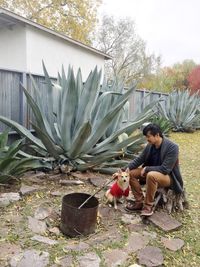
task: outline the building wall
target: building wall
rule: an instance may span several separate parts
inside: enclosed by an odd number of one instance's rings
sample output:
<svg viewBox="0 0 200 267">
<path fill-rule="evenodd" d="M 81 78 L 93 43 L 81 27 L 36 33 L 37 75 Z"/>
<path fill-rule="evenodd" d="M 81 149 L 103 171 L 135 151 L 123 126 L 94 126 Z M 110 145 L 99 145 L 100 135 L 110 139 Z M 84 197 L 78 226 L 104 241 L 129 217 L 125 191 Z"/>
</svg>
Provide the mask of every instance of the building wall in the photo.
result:
<svg viewBox="0 0 200 267">
<path fill-rule="evenodd" d="M 5 28 L 1 28 L 0 31 L 0 68 L 2 69 L 6 69 L 22 71 L 26 71 L 26 34 L 25 27 L 21 25 L 16 25 L 11 28 L 12 29 Z"/>
<path fill-rule="evenodd" d="M 45 65 L 50 76 L 57 77 L 57 73 L 61 71 L 62 64 L 67 72 L 69 64 L 73 66 L 75 73 L 80 66 L 83 76 L 83 80 L 85 80 L 91 70 L 97 65 L 99 70 L 104 68 L 104 57 L 100 55 L 93 53 L 88 50 L 72 44 L 60 38 L 45 32 L 39 30 L 27 25 L 27 71 L 38 75 L 43 75 L 42 60 L 44 61 Z"/>
</svg>

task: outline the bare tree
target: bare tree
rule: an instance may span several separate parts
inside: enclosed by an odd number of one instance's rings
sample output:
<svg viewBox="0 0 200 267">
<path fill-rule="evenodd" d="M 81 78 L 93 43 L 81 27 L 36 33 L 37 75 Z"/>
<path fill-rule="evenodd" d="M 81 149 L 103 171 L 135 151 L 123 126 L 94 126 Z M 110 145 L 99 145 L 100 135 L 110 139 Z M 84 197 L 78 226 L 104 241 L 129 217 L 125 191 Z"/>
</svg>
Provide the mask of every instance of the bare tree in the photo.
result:
<svg viewBox="0 0 200 267">
<path fill-rule="evenodd" d="M 157 68 L 160 62 L 160 58 L 156 58 L 154 54 L 147 55 L 146 50 L 146 45 L 144 41 L 137 35 L 134 22 L 130 18 L 126 18 L 117 20 L 114 17 L 105 15 L 102 19 L 102 22 L 97 31 L 96 38 L 96 47 L 106 53 L 112 56 L 113 60 L 111 61 L 107 61 L 105 68 L 108 79 L 114 80 L 113 79 L 117 78 L 123 81 L 127 86 L 134 80 L 138 80 L 143 78 L 147 74 L 148 74 L 156 68 Z"/>
</svg>

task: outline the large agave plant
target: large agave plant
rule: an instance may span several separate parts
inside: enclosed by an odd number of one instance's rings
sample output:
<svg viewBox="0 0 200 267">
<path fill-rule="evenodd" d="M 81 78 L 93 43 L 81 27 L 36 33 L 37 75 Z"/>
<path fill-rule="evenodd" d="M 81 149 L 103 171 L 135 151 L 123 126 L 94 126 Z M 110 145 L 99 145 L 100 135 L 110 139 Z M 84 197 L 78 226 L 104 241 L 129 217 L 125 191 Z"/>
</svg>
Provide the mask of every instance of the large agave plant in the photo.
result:
<svg viewBox="0 0 200 267">
<path fill-rule="evenodd" d="M 29 140 L 42 151 L 46 151 L 58 162 L 64 162 L 72 167 L 73 170 L 85 170 L 101 164 L 123 153 L 123 149 L 130 145 L 137 144 L 140 140 L 140 136 L 130 134 L 148 120 L 152 113 L 150 109 L 146 110 L 138 119 L 121 128 L 117 128 L 109 134 L 107 132 L 110 126 L 118 121 L 119 115 L 130 95 L 134 89 L 134 87 L 122 94 L 120 93 L 117 98 L 110 102 L 106 101 L 110 97 L 117 94 L 114 90 L 101 92 L 100 82 L 101 78 L 101 73 L 95 68 L 89 75 L 85 83 L 83 83 L 80 69 L 75 77 L 73 69 L 69 67 L 67 77 L 63 69 L 62 75 L 59 75 L 57 85 L 52 83 L 44 65 L 43 64 L 47 89 L 48 113 L 46 113 L 43 106 L 43 100 L 40 96 L 40 91 L 35 82 L 31 77 L 34 88 L 33 97 L 26 88 L 22 88 L 35 117 L 35 121 L 32 125 L 36 132 L 37 137 L 33 136 L 26 128 L 0 115 L 0 120 L 14 129 Z M 129 137 L 119 142 L 115 142 L 122 133 L 126 133 Z"/>
<path fill-rule="evenodd" d="M 49 169 L 51 168 L 50 164 L 39 159 L 35 157 L 31 157 L 27 154 L 21 151 L 21 149 L 23 145 L 23 139 L 17 140 L 14 142 L 9 146 L 7 145 L 8 137 L 8 131 L 3 131 L 5 132 L 0 133 L 0 183 L 4 183 L 14 178 L 16 178 L 23 174 L 25 172 L 36 169 L 40 168 L 44 168 Z M 26 158 L 20 155 L 27 156 Z"/>
<path fill-rule="evenodd" d="M 172 126 L 175 131 L 188 131 L 200 128 L 200 97 L 196 94 L 191 95 L 190 91 L 186 90 L 187 91 L 180 91 L 176 90 L 178 91 L 173 91 L 168 97 L 166 100 L 165 105 L 161 105 L 161 103 L 158 104 L 160 114 L 170 122 L 171 122 Z"/>
</svg>

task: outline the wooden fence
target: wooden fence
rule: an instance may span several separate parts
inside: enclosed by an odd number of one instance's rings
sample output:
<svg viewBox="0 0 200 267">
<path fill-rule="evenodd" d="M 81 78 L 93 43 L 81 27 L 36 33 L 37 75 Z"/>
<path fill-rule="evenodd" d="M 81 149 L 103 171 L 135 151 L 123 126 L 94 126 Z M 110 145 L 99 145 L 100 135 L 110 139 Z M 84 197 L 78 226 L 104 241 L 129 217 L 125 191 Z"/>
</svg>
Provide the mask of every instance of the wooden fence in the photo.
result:
<svg viewBox="0 0 200 267">
<path fill-rule="evenodd" d="M 15 71 L 5 70 L 0 69 L 0 114 L 21 124 L 31 130 L 30 120 L 34 122 L 34 118 L 32 113 L 30 109 L 27 104 L 26 99 L 22 91 L 21 84 L 22 84 L 32 93 L 32 83 L 29 74 Z M 160 93 L 156 92 L 152 92 L 149 95 L 149 91 L 143 90 L 136 90 L 131 96 L 129 102 L 129 110 L 128 115 L 129 119 L 133 119 L 142 111 L 144 107 L 152 101 L 162 96 L 167 97 L 167 94 Z M 41 92 L 41 97 L 43 102 L 44 110 L 47 110 L 47 103 L 46 99 L 47 95 L 45 92 L 45 87 L 46 85 L 43 76 L 32 75 Z M 4 124 L 0 123 L 0 131 L 4 130 L 6 127 Z M 54 77 L 52 80 L 56 80 Z"/>
</svg>

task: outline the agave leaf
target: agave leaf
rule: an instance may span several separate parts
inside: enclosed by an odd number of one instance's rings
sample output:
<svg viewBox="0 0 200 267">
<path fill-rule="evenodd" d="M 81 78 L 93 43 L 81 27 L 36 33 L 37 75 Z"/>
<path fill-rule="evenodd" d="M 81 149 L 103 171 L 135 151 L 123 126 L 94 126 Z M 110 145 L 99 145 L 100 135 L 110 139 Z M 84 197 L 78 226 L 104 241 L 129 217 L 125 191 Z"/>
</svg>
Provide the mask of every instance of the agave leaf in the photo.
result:
<svg viewBox="0 0 200 267">
<path fill-rule="evenodd" d="M 12 168 L 13 164 L 17 164 L 15 163 L 19 161 L 14 158 L 7 158 L 5 159 L 4 160 L 0 162 L 0 167 L 1 173 L 7 174 L 8 172 L 9 174 L 10 168 Z"/>
<path fill-rule="evenodd" d="M 20 139 L 22 140 L 17 140 L 12 143 L 7 152 L 7 157 L 13 157 L 17 154 L 21 147 L 22 146 L 20 146 L 25 139 Z"/>
<path fill-rule="evenodd" d="M 47 162 L 42 162 L 39 160 L 31 159 L 28 158 L 20 160 L 19 164 L 11 171 L 11 175 L 12 174 L 14 175 L 16 172 L 17 176 L 18 176 L 25 172 L 29 170 L 32 170 L 41 168 L 45 168 L 51 170 L 52 168 L 51 164 L 50 164 Z"/>
<path fill-rule="evenodd" d="M 46 150 L 45 146 L 44 146 L 40 140 L 41 139 L 36 138 L 35 136 L 31 134 L 31 132 L 24 127 L 19 124 L 16 122 L 4 117 L 0 115 L 0 121 L 4 123 L 15 130 L 16 130 L 16 132 L 25 137 L 29 140 L 34 144 L 43 150 Z"/>
<path fill-rule="evenodd" d="M 2 184 L 14 179 L 15 179 L 17 178 L 11 175 L 5 174 L 4 175 L 1 171 L 0 174 L 0 183 L 2 183 Z"/>
<path fill-rule="evenodd" d="M 132 88 L 121 97 L 121 101 L 109 112 L 108 113 L 102 120 L 98 126 L 98 130 L 95 130 L 95 132 L 93 132 L 91 137 L 89 139 L 85 146 L 83 148 L 84 153 L 87 153 L 97 142 L 105 132 L 109 124 L 116 116 L 127 100 L 130 94 L 134 89 L 135 88 Z"/>
<path fill-rule="evenodd" d="M 39 107 L 35 101 L 26 89 L 25 89 L 22 84 L 22 88 L 25 95 L 29 104 L 31 107 L 36 119 L 38 125 L 42 131 L 49 135 L 54 142 L 55 142 L 54 137 L 52 133 L 51 128 L 48 122 L 44 113 L 43 114 L 39 108 Z"/>
<path fill-rule="evenodd" d="M 99 165 L 100 164 L 106 161 L 107 160 L 109 160 L 118 156 L 121 155 L 121 152 L 117 151 L 113 151 L 115 152 L 111 152 L 101 153 L 103 154 L 94 158 L 96 159 L 92 161 L 84 164 L 80 164 L 76 166 L 76 169 L 79 171 L 84 171 L 88 169 L 92 168 Z"/>
<path fill-rule="evenodd" d="M 32 123 L 32 125 L 38 135 L 39 136 L 50 155 L 52 155 L 55 159 L 59 159 L 61 157 L 58 155 L 63 153 L 63 151 L 60 147 L 56 146 L 54 142 L 52 140 L 48 135 L 48 134 L 42 131 L 39 127 Z"/>
<path fill-rule="evenodd" d="M 61 140 L 63 147 L 65 151 L 69 151 L 72 140 L 72 132 L 74 121 L 74 115 L 77 103 L 77 94 L 75 84 L 75 79 L 73 69 L 70 73 L 68 86 L 69 86 L 68 90 L 64 93 L 63 97 L 61 115 L 61 125 L 59 126 L 61 130 Z"/>
<path fill-rule="evenodd" d="M 97 154 L 107 151 L 112 150 L 118 150 L 123 149 L 129 145 L 129 146 L 133 144 L 141 141 L 141 136 L 139 135 L 135 135 L 137 136 L 131 136 L 120 142 L 115 144 L 116 143 L 110 143 L 106 145 L 105 145 L 96 151 Z"/>
<path fill-rule="evenodd" d="M 4 148 L 6 145 L 8 140 L 8 136 L 9 130 L 5 130 L 4 132 L 0 133 L 0 148 Z"/>
<path fill-rule="evenodd" d="M 96 103 L 100 89 L 100 84 L 101 72 L 98 73 L 97 68 L 97 66 L 94 71 L 90 73 L 85 83 L 80 97 L 81 101 L 79 103 L 76 119 L 74 130 L 75 132 L 80 128 L 82 123 L 91 119 L 91 112 L 93 109 Z"/>
<path fill-rule="evenodd" d="M 89 136 L 91 132 L 91 126 L 89 122 L 87 122 L 83 124 L 74 138 L 72 143 L 71 148 L 68 154 L 71 159 L 73 159 L 80 155 L 80 150 L 81 152 L 82 147 L 86 141 Z"/>
<path fill-rule="evenodd" d="M 102 142 L 98 144 L 93 148 L 89 151 L 90 153 L 94 154 L 98 152 L 101 148 L 115 140 L 117 137 L 123 133 L 127 133 L 132 132 L 138 128 L 140 126 L 146 121 L 146 117 L 143 118 L 139 120 L 136 120 L 133 122 L 120 129 L 114 133 L 112 135 Z"/>
</svg>

